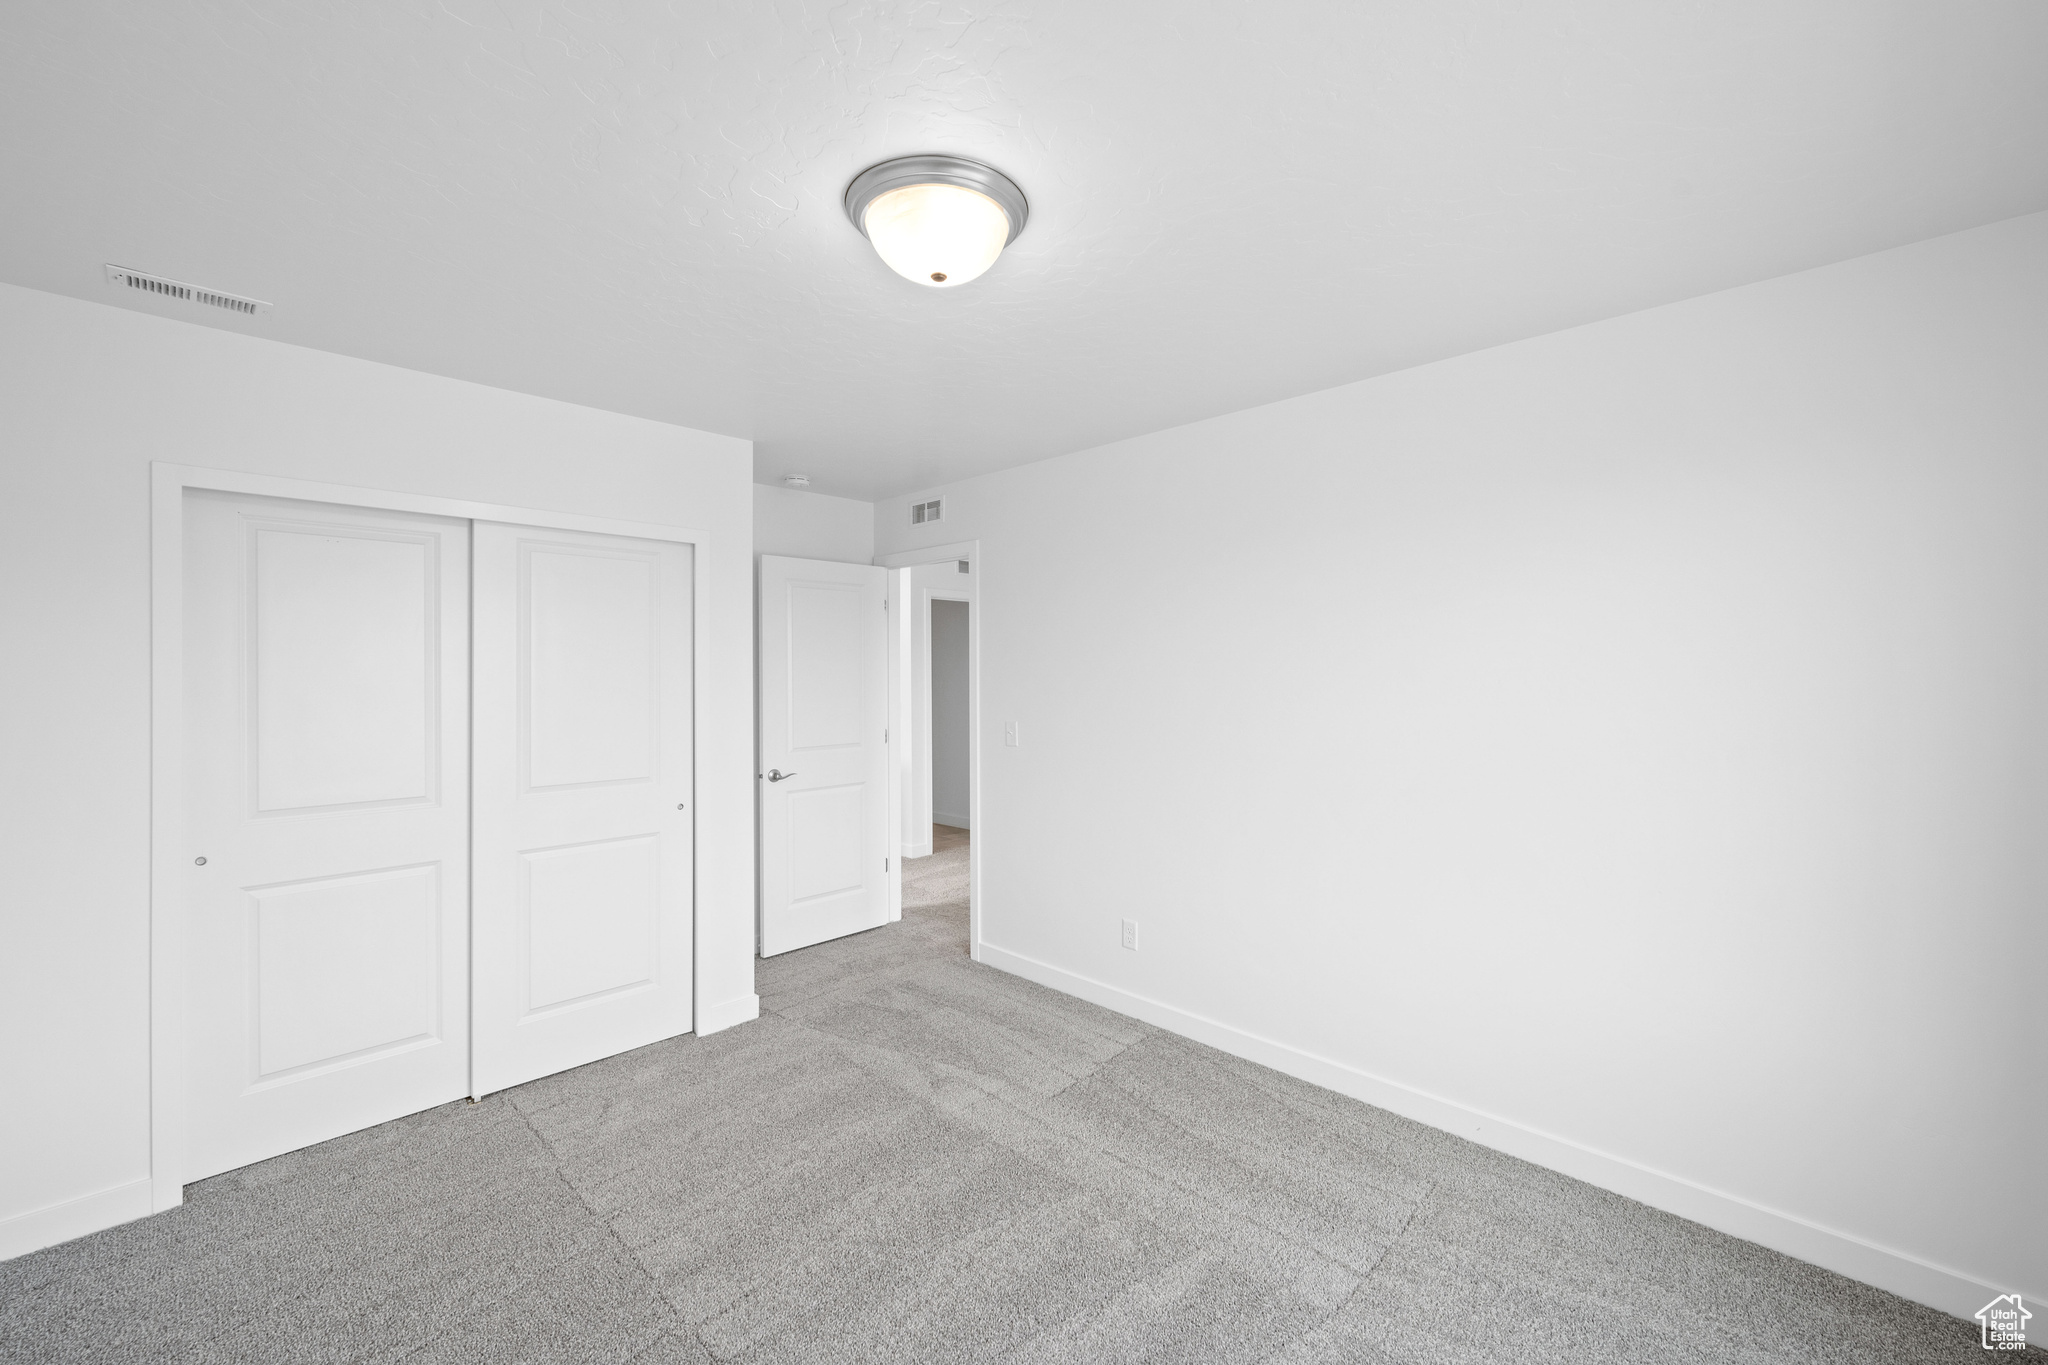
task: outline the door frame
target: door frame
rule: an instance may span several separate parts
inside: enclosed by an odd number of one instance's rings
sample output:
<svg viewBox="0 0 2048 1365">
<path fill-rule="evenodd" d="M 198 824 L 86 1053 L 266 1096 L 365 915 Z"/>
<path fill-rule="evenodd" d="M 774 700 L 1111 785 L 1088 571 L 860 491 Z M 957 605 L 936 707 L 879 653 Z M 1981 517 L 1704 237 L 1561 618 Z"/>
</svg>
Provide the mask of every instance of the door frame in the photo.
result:
<svg viewBox="0 0 2048 1365">
<path fill-rule="evenodd" d="M 182 891 L 184 771 L 184 500 L 187 489 L 250 495 L 675 542 L 692 546 L 693 586 L 692 659 L 693 798 L 705 788 L 701 739 L 706 730 L 709 689 L 710 541 L 702 532 L 691 528 L 163 462 L 151 462 L 151 593 L 150 967 L 150 1211 L 160 1212 L 183 1203 L 186 1065 L 185 989 L 187 925 Z M 701 1021 L 705 998 L 697 928 L 703 898 L 702 859 L 693 859 L 692 914 L 693 1029 Z M 699 805 L 692 799 L 692 846 L 699 844 Z"/>
<path fill-rule="evenodd" d="M 913 762 L 908 766 L 910 786 L 921 789 L 926 810 L 935 826 L 937 819 L 935 784 L 935 744 L 933 679 L 935 662 L 932 650 L 932 605 L 939 601 L 957 602 L 970 606 L 970 638 L 971 642 L 977 595 L 974 584 L 963 590 L 929 587 L 909 589 L 913 595 L 908 622 L 908 648 L 913 667 L 905 700 L 910 718 L 922 717 L 921 724 L 914 724 L 911 734 Z M 923 645 L 923 669 L 915 668 L 920 639 Z M 970 758 L 970 792 L 974 764 Z M 929 832 L 924 846 L 930 853 Z M 973 802 L 969 800 L 969 817 L 971 822 Z"/>
<path fill-rule="evenodd" d="M 989 822 L 982 796 L 982 718 L 981 655 L 986 597 L 986 579 L 978 539 L 876 556 L 872 562 L 892 571 L 966 559 L 976 579 L 970 604 L 968 656 L 969 724 L 969 805 L 974 828 L 970 831 L 969 940 L 971 960 L 983 961 L 984 834 Z M 903 842 L 901 838 L 902 773 L 892 753 L 890 769 L 892 820 L 896 850 L 892 903 L 900 915 Z M 904 669 L 895 640 L 891 644 L 892 698 L 903 698 L 916 679 L 896 676 Z M 900 632 L 913 629 L 911 603 L 897 604 L 893 583 L 890 594 L 892 627 Z"/>
</svg>

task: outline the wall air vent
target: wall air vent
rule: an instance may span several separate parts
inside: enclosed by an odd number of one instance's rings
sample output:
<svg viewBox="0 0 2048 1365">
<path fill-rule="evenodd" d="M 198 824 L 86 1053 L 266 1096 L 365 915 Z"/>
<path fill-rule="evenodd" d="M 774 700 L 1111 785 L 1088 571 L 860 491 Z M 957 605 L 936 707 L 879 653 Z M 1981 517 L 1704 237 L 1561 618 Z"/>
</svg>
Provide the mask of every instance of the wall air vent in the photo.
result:
<svg viewBox="0 0 2048 1365">
<path fill-rule="evenodd" d="M 942 500 L 933 500 L 913 505 L 911 511 L 911 524 L 915 525 L 940 521 L 942 517 Z"/>
<path fill-rule="evenodd" d="M 202 287 L 109 264 L 104 267 L 107 279 L 112 284 L 165 298 L 204 305 L 247 316 L 266 314 L 272 310 L 270 303 Z"/>
</svg>

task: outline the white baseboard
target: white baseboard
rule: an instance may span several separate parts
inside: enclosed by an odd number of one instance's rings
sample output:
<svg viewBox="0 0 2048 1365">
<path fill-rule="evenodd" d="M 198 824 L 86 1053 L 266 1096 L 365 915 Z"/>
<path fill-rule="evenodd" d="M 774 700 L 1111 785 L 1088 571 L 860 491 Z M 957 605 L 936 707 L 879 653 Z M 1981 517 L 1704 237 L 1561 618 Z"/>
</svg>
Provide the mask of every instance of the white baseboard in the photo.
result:
<svg viewBox="0 0 2048 1365">
<path fill-rule="evenodd" d="M 695 1031 L 700 1038 L 758 1018 L 760 1013 L 760 1000 L 757 994 L 751 994 L 700 1007 L 697 1013 Z"/>
<path fill-rule="evenodd" d="M 146 1177 L 0 1220 L 0 1260 L 8 1259 L 151 1214 L 151 1181 Z"/>
<path fill-rule="evenodd" d="M 927 840 L 919 844 L 906 843 L 901 846 L 900 856 L 905 859 L 913 859 L 931 856 L 933 850 L 931 841 Z"/>
<path fill-rule="evenodd" d="M 1478 1110 L 985 943 L 978 958 L 989 965 L 1395 1113 L 1969 1321 L 1976 1310 L 2002 1293 L 2021 1292 L 2018 1286 L 1991 1284 L 1904 1253 Z M 2048 1303 L 2041 1286 L 2028 1286 L 2024 1297 Z"/>
<path fill-rule="evenodd" d="M 971 829 L 968 816 L 963 814 L 950 814 L 934 812 L 933 820 L 935 824 L 962 829 Z"/>
</svg>

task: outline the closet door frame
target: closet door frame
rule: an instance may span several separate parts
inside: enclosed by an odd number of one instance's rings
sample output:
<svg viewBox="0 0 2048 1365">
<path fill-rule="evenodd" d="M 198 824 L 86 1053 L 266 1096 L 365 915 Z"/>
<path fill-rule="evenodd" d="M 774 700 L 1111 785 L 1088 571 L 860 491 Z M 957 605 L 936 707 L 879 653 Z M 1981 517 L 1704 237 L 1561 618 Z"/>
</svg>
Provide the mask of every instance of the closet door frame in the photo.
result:
<svg viewBox="0 0 2048 1365">
<path fill-rule="evenodd" d="M 692 727 L 700 740 L 707 727 L 706 701 L 709 691 L 710 545 L 704 533 L 688 528 L 152 461 L 151 470 L 150 1124 L 150 1211 L 159 1212 L 182 1204 L 186 1170 L 186 923 L 184 816 L 184 501 L 187 489 L 235 493 L 673 542 L 692 546 Z M 693 1027 L 701 1025 L 705 998 L 698 930 L 703 888 L 700 858 L 693 869 L 692 918 Z M 691 820 L 694 846 L 701 846 L 698 827 L 703 745 L 693 744 Z"/>
</svg>

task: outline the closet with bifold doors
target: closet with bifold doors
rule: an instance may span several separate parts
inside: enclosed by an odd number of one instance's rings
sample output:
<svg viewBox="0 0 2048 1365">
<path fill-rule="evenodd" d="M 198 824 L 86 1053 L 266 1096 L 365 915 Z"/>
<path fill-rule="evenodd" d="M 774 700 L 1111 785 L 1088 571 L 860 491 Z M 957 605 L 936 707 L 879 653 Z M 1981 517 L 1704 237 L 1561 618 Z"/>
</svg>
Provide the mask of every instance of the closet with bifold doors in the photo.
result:
<svg viewBox="0 0 2048 1365">
<path fill-rule="evenodd" d="M 681 1033 L 692 1028 L 694 548 L 690 543 L 186 488 L 182 508 L 182 869 L 185 1120 L 181 1180 L 194 1180 L 467 1096 L 475 1097 Z"/>
</svg>

